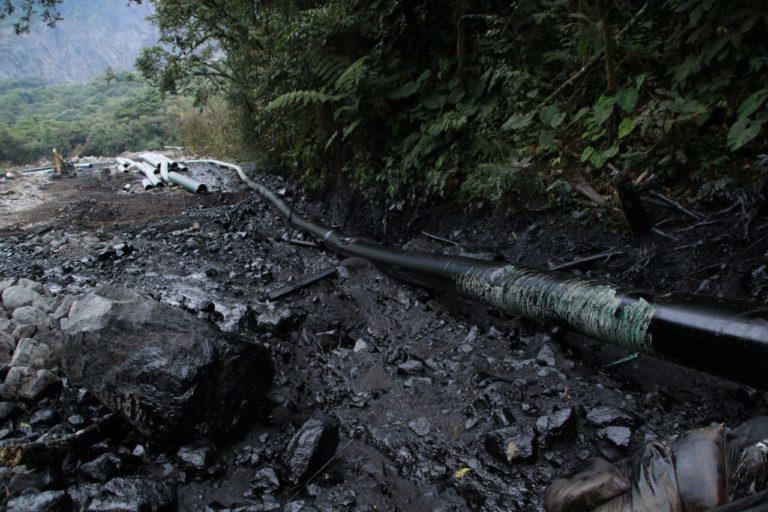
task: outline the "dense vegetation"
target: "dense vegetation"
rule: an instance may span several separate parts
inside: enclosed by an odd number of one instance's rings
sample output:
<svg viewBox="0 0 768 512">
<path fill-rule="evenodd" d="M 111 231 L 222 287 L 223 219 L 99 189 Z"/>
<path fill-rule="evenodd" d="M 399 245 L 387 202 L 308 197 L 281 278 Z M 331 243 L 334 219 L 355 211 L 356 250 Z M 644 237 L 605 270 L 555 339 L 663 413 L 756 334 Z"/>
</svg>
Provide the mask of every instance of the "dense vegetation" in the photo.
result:
<svg viewBox="0 0 768 512">
<path fill-rule="evenodd" d="M 178 122 L 188 102 L 182 98 L 168 99 L 130 73 L 115 74 L 108 71 L 104 77 L 85 84 L 68 86 L 48 86 L 36 79 L 0 82 L 0 162 L 19 164 L 31 162 L 43 157 L 50 157 L 52 148 L 57 148 L 66 155 L 110 155 L 124 151 L 156 147 L 175 142 Z"/>
<path fill-rule="evenodd" d="M 636 174 L 650 168 L 670 182 L 692 184 L 713 174 L 738 179 L 765 142 L 768 54 L 768 3 L 764 0 L 649 0 L 645 3 L 620 0 L 519 0 L 515 2 L 451 0 L 296 0 L 277 2 L 155 0 L 156 16 L 166 47 L 146 50 L 138 66 L 163 91 L 193 91 L 200 101 L 222 93 L 231 105 L 248 147 L 267 165 L 289 167 L 311 183 L 323 186 L 348 179 L 394 198 L 457 195 L 476 200 L 502 200 L 526 183 L 546 187 L 559 180 L 584 178 L 598 185 L 609 177 L 608 163 Z"/>
</svg>

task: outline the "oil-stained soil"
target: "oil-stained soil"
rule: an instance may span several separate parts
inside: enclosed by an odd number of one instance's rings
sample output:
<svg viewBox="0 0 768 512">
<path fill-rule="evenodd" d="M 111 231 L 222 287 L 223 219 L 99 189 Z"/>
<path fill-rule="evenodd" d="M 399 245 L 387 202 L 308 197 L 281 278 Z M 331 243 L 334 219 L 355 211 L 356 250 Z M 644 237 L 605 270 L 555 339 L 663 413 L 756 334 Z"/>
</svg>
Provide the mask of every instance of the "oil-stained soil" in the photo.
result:
<svg viewBox="0 0 768 512">
<path fill-rule="evenodd" d="M 211 194 L 193 195 L 176 187 L 143 191 L 136 175 L 83 171 L 74 179 L 27 174 L 0 184 L 0 277 L 35 278 L 55 294 L 82 294 L 100 283 L 131 287 L 188 310 L 269 348 L 277 373 L 268 408 L 258 411 L 249 429 L 222 446 L 210 447 L 204 462 L 195 465 L 131 432 L 48 472 L 52 475 L 41 487 L 66 488 L 83 481 L 76 467 L 104 452 L 135 454 L 122 473 L 154 476 L 179 483 L 179 510 L 521 510 L 541 510 L 543 493 L 554 477 L 591 457 L 621 459 L 648 440 L 719 422 L 732 426 L 767 412 L 765 393 L 643 356 L 621 362 L 629 354 L 550 325 L 539 325 L 457 298 L 400 283 L 365 265 L 343 265 L 336 274 L 285 297 L 270 302 L 268 293 L 305 275 L 342 262 L 333 254 L 310 244 L 271 207 L 225 171 L 197 166 L 189 173 L 210 185 Z M 563 271 L 602 278 L 624 286 L 656 291 L 695 292 L 765 302 L 768 292 L 768 224 L 757 194 L 744 191 L 700 198 L 696 217 L 656 205 L 649 208 L 660 231 L 632 240 L 617 209 L 597 207 L 575 196 L 551 197 L 546 209 L 521 206 L 508 213 L 471 213 L 450 206 L 387 218 L 389 210 L 337 197 L 327 201 L 306 198 L 293 184 L 277 176 L 254 174 L 301 210 L 354 234 L 418 249 L 551 267 L 603 252 L 604 257 L 568 267 Z M 341 437 L 334 461 L 307 482 L 295 486 L 284 481 L 287 442 L 300 426 L 313 417 L 338 423 Z M 25 406 L 22 415 L 6 421 L 4 439 L 40 436 L 76 413 L 89 420 L 103 412 L 96 403 L 77 401 L 77 390 L 65 387 L 60 396 Z M 510 463 L 492 447 L 490 432 L 516 425 L 533 452 Z M 40 410 L 53 408 L 61 421 L 30 426 L 30 418 Z M 10 496 L 22 491 L 17 479 Z M 0 474 L 6 485 L 14 475 Z"/>
</svg>

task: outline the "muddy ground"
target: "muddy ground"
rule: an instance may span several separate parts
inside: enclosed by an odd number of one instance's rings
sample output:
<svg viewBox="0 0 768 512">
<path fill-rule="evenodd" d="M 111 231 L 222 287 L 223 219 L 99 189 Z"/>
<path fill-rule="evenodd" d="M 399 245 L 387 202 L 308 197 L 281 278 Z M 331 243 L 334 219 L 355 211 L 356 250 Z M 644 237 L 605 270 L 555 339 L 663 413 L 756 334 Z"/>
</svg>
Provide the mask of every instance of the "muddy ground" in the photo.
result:
<svg viewBox="0 0 768 512">
<path fill-rule="evenodd" d="M 629 355 L 553 326 L 533 324 L 483 306 L 392 280 L 372 268 L 348 268 L 289 297 L 269 302 L 267 293 L 302 276 L 340 262 L 334 254 L 307 244 L 276 212 L 225 171 L 195 167 L 190 174 L 210 183 L 211 194 L 195 196 L 177 188 L 142 191 L 136 175 L 82 171 L 78 177 L 57 179 L 42 174 L 19 176 L 0 185 L 0 278 L 27 277 L 42 282 L 54 295 L 81 294 L 102 283 L 136 288 L 268 346 L 278 371 L 269 403 L 256 413 L 248 431 L 213 449 L 204 469 L 189 470 L 175 455 L 133 433 L 113 441 L 112 450 L 134 453 L 139 444 L 147 451 L 123 472 L 156 476 L 179 483 L 179 510 L 218 510 L 239 505 L 248 510 L 541 510 L 543 491 L 556 476 L 591 456 L 618 460 L 651 439 L 718 422 L 733 426 L 748 418 L 768 413 L 763 393 L 680 367 L 643 357 L 611 365 Z M 566 272 L 603 278 L 625 286 L 657 291 L 698 292 L 765 302 L 768 291 L 768 221 L 751 191 L 704 193 L 697 204 L 699 218 L 657 205 L 649 205 L 660 231 L 637 241 L 630 237 L 617 210 L 597 207 L 573 193 L 500 215 L 444 207 L 389 218 L 353 201 L 308 199 L 285 179 L 256 172 L 253 176 L 286 196 L 298 209 L 354 234 L 402 244 L 406 247 L 549 267 L 608 250 L 612 256 L 567 268 Z M 325 470 L 303 486 L 282 485 L 277 489 L 251 482 L 258 471 L 270 467 L 281 473 L 287 440 L 306 419 L 318 417 L 335 419 L 341 430 L 340 454 Z M 487 433 L 513 424 L 532 426 L 534 450 L 531 460 L 508 464 L 487 451 Z M 55 408 L 62 419 L 79 412 L 88 420 L 98 414 L 98 404 L 77 401 L 66 384 L 61 396 L 25 406 L 22 416 L 5 422 L 6 439 L 29 434 L 28 421 L 41 408 Z M 77 484 L 77 477 L 59 475 L 43 484 L 56 489 Z M 257 318 L 267 311 L 283 318 L 278 328 L 260 326 Z M 599 418 L 603 405 L 621 410 L 620 417 Z M 18 482 L 9 495 L 23 491 Z"/>
</svg>

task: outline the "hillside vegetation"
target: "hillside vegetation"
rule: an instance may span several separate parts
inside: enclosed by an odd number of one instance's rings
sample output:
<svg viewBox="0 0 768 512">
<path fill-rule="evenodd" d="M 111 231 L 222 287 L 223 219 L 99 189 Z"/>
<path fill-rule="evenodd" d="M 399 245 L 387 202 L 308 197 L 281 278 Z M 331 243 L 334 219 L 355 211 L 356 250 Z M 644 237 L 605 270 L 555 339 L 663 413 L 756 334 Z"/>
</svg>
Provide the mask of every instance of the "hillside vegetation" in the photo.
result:
<svg viewBox="0 0 768 512">
<path fill-rule="evenodd" d="M 246 146 L 264 165 L 291 170 L 319 188 L 347 181 L 394 200 L 456 198 L 477 203 L 500 203 L 531 187 L 542 190 L 559 183 L 584 179 L 597 186 L 608 186 L 612 165 L 636 176 L 647 170 L 658 174 L 664 182 L 695 192 L 703 181 L 715 176 L 738 182 L 755 177 L 747 171 L 766 142 L 768 47 L 768 3 L 764 0 L 649 0 L 645 3 L 614 0 L 437 1 L 433 0 L 298 0 L 256 3 L 155 0 L 156 14 L 163 45 L 145 51 L 138 66 L 163 91 L 195 93 L 201 103 L 218 96 L 226 98 Z"/>
<path fill-rule="evenodd" d="M 109 74 L 104 77 L 81 85 L 49 86 L 36 79 L 0 82 L 0 163 L 22 164 L 32 162 L 42 157 L 50 158 L 52 148 L 57 148 L 66 155 L 110 155 L 124 151 L 158 147 L 175 142 L 177 125 L 188 102 L 182 98 L 164 99 L 158 91 L 149 87 L 131 73 Z"/>
</svg>

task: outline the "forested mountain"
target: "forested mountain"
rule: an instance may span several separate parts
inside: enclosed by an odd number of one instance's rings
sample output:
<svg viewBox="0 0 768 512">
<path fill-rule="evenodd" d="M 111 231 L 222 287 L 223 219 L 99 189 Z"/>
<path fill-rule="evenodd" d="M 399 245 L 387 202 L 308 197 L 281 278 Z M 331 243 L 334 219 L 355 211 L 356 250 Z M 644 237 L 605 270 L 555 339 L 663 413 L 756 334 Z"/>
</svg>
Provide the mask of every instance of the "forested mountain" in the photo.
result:
<svg viewBox="0 0 768 512">
<path fill-rule="evenodd" d="M 62 18 L 52 29 L 39 19 L 33 20 L 29 32 L 18 36 L 14 33 L 14 22 L 19 18 L 20 12 L 0 22 L 0 80 L 27 78 L 39 78 L 50 84 L 80 83 L 102 74 L 109 66 L 117 71 L 133 69 L 135 59 L 143 47 L 156 43 L 156 30 L 146 18 L 153 12 L 150 2 L 128 5 L 127 0 L 65 0 L 57 9 Z"/>
<path fill-rule="evenodd" d="M 67 156 L 90 155 L 109 155 L 128 150 L 139 150 L 158 147 L 175 141 L 177 126 L 189 102 L 186 98 L 165 97 L 145 84 L 135 73 L 123 72 L 116 74 L 108 74 L 83 84 L 61 85 L 47 85 L 39 79 L 27 79 L 11 81 L 0 81 L 0 163 L 21 164 L 34 162 L 41 158 L 50 158 L 52 148 L 57 148 Z"/>
</svg>

